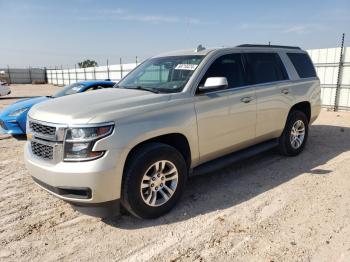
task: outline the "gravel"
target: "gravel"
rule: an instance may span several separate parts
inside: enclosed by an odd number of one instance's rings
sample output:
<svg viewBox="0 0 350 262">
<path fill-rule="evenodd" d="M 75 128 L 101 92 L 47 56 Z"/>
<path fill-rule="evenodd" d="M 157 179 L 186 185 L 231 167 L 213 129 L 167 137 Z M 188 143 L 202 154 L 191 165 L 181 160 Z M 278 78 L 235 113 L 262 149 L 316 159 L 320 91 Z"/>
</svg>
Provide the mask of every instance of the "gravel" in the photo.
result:
<svg viewBox="0 0 350 262">
<path fill-rule="evenodd" d="M 25 168 L 23 161 L 23 148 L 25 140 L 18 140 L 6 135 L 0 135 L 0 261 L 7 261 L 151 261 L 350 261 L 350 113 L 323 111 L 317 121 L 311 126 L 309 140 L 304 152 L 299 156 L 290 158 L 281 156 L 273 150 L 205 176 L 194 177 L 189 182 L 185 193 L 180 203 L 168 214 L 156 220 L 140 220 L 126 214 L 116 219 L 103 220 L 86 216 L 72 210 L 68 204 L 50 195 L 34 184 Z M 49 95 L 59 88 L 46 85 L 12 85 L 12 95 L 0 98 L 0 109 L 20 98 L 36 95 Z"/>
</svg>

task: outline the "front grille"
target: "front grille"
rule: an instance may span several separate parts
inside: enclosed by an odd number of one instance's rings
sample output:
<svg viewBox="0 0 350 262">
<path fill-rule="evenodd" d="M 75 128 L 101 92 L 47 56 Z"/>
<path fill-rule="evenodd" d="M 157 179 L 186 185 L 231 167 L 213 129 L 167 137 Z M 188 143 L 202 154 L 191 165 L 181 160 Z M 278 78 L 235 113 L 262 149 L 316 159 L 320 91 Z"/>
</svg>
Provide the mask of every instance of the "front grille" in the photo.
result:
<svg viewBox="0 0 350 262">
<path fill-rule="evenodd" d="M 5 130 L 8 128 L 6 127 L 4 122 L 1 120 L 0 121 L 0 127 Z"/>
<path fill-rule="evenodd" d="M 37 142 L 31 141 L 31 147 L 32 153 L 38 157 L 43 159 L 46 160 L 52 160 L 53 158 L 53 153 L 54 151 L 52 146 L 42 144 Z"/>
<path fill-rule="evenodd" d="M 49 136 L 55 136 L 56 132 L 56 127 L 49 126 L 34 122 L 30 121 L 29 124 L 30 129 L 35 133 L 40 135 Z"/>
</svg>

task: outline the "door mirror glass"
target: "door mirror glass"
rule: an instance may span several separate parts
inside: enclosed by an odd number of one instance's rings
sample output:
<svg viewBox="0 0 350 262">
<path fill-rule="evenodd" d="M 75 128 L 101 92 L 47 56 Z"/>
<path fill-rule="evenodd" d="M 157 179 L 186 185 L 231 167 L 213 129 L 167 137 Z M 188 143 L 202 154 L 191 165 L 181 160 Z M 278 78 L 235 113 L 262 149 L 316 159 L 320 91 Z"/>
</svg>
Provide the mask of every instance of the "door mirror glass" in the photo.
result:
<svg viewBox="0 0 350 262">
<path fill-rule="evenodd" d="M 218 89 L 223 89 L 228 88 L 228 82 L 226 77 L 210 77 L 208 78 L 207 78 L 204 84 L 204 86 L 200 86 L 199 89 L 201 91 L 208 91 Z"/>
</svg>

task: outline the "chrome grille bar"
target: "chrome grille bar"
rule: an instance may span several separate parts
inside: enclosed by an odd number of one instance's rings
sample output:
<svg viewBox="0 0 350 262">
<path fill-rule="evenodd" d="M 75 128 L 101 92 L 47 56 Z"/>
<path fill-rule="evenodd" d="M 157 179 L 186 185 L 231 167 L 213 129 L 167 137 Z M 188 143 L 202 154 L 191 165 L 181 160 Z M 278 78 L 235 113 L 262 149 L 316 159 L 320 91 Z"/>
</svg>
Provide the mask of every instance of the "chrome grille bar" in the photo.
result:
<svg viewBox="0 0 350 262">
<path fill-rule="evenodd" d="M 31 150 L 33 154 L 39 159 L 55 163 L 62 161 L 63 155 L 63 143 L 65 132 L 67 126 L 40 121 L 30 118 L 28 118 L 27 129 L 27 136 L 30 143 Z"/>
</svg>

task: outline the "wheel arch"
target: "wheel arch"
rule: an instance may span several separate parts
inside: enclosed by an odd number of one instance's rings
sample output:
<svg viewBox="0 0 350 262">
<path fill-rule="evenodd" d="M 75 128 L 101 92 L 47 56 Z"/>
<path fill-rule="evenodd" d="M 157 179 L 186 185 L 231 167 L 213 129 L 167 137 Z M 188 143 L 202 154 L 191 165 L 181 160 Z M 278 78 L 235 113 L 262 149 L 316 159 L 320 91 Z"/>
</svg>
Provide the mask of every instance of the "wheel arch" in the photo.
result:
<svg viewBox="0 0 350 262">
<path fill-rule="evenodd" d="M 191 150 L 189 142 L 187 138 L 184 134 L 178 133 L 170 133 L 168 134 L 161 135 L 154 137 L 150 138 L 138 143 L 131 148 L 126 157 L 126 158 L 123 170 L 123 175 L 124 177 L 125 168 L 128 164 L 128 161 L 130 161 L 132 155 L 140 148 L 146 144 L 150 143 L 155 142 L 166 144 L 173 147 L 179 151 L 181 153 L 185 160 L 187 167 L 190 168 L 192 159 Z"/>
<path fill-rule="evenodd" d="M 290 110 L 288 115 L 293 111 L 295 110 L 303 112 L 306 116 L 308 120 L 309 123 L 311 119 L 311 106 L 310 102 L 306 101 L 301 101 L 303 102 L 299 102 L 293 105 Z"/>
</svg>

